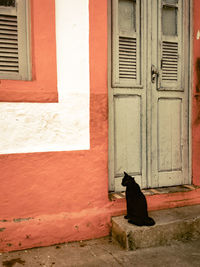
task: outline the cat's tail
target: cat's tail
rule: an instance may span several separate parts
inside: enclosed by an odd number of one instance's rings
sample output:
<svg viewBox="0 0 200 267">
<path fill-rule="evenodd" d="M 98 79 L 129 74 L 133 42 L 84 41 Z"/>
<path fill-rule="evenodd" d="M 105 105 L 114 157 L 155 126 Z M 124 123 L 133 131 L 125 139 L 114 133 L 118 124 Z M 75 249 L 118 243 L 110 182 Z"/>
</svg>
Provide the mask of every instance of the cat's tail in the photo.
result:
<svg viewBox="0 0 200 267">
<path fill-rule="evenodd" d="M 145 220 L 145 225 L 147 226 L 151 226 L 155 225 L 155 221 L 150 217 L 147 217 Z"/>
</svg>

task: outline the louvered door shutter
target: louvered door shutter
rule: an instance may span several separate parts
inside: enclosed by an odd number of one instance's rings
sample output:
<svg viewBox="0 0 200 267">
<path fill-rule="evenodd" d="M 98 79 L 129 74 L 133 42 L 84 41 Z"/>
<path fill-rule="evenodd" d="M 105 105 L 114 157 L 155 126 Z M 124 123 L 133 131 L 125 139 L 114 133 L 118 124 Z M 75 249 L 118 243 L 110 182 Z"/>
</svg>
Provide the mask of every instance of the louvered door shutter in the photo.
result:
<svg viewBox="0 0 200 267">
<path fill-rule="evenodd" d="M 112 3 L 112 87 L 131 87 L 137 84 L 140 84 L 140 14 L 140 1 L 132 0 L 113 0 Z"/>
<path fill-rule="evenodd" d="M 182 91 L 181 81 L 182 65 L 184 54 L 183 56 L 183 51 L 182 24 L 183 26 L 182 19 L 182 0 L 162 0 L 161 4 L 160 35 L 160 42 L 161 46 L 160 53 L 161 61 L 160 66 L 161 64 L 160 79 L 160 90 L 171 90 Z"/>
<path fill-rule="evenodd" d="M 24 0 L 5 0 L 0 2 L 0 79 L 30 80 L 31 78 L 30 62 L 29 43 L 29 30 L 28 19 L 29 15 L 28 8 L 28 1 Z"/>
</svg>

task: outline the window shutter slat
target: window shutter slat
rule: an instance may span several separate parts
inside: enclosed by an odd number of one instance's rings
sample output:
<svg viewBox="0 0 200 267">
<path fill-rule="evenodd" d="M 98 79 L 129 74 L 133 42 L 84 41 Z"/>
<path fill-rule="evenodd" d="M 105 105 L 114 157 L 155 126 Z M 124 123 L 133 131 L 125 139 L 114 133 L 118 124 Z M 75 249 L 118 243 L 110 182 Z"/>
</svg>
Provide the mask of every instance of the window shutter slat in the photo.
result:
<svg viewBox="0 0 200 267">
<path fill-rule="evenodd" d="M 0 66 L 0 71 L 11 72 L 18 72 L 18 66 L 1 66 L 1 63 Z"/>
<path fill-rule="evenodd" d="M 18 44 L 17 39 L 9 39 L 5 40 L 2 38 L 0 38 L 0 46 L 2 44 L 15 45 L 18 47 Z"/>
<path fill-rule="evenodd" d="M 0 66 L 9 66 L 18 67 L 18 62 L 13 61 L 9 62 L 1 62 L 0 60 Z"/>
<path fill-rule="evenodd" d="M 0 48 L 14 49 L 17 49 L 18 47 L 17 43 L 12 43 L 14 44 L 10 43 L 6 43 L 0 42 Z"/>
<path fill-rule="evenodd" d="M 17 22 L 17 16 L 7 15 L 5 14 L 1 14 L 0 20 L 0 24 L 1 23 L 5 22 L 10 25 L 15 25 Z"/>
<path fill-rule="evenodd" d="M 0 41 L 7 40 L 5 39 L 14 40 L 18 40 L 18 36 L 13 34 L 13 35 L 8 34 L 4 34 L 0 33 Z"/>
</svg>

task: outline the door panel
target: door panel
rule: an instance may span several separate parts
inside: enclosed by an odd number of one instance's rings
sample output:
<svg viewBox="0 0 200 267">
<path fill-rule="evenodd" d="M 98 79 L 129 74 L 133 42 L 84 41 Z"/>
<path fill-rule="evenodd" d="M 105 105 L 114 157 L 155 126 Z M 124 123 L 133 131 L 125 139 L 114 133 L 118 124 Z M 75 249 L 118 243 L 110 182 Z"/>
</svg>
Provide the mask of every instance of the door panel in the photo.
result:
<svg viewBox="0 0 200 267">
<path fill-rule="evenodd" d="M 182 99 L 169 99 L 163 98 L 158 100 L 158 171 L 161 172 L 168 171 L 168 172 L 172 171 L 181 170 L 182 168 L 182 151 L 181 147 L 182 127 L 182 122 L 181 124 L 182 118 Z"/>
<path fill-rule="evenodd" d="M 123 96 L 116 96 L 115 99 L 115 177 L 122 177 L 124 170 L 133 175 L 141 175 L 141 169 L 142 161 L 141 163 L 142 156 L 141 119 L 141 97 L 135 95 L 131 96 L 127 96 L 121 95 Z"/>
</svg>

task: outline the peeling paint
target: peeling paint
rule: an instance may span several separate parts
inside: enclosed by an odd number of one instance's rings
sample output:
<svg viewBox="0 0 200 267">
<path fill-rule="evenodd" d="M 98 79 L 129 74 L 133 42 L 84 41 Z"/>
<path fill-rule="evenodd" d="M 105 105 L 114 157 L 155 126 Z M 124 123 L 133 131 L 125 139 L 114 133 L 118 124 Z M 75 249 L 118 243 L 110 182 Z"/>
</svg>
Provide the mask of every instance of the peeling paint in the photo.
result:
<svg viewBox="0 0 200 267">
<path fill-rule="evenodd" d="M 14 219 L 12 220 L 16 223 L 24 221 L 27 221 L 35 218 L 29 217 L 27 218 L 22 218 Z"/>
<path fill-rule="evenodd" d="M 79 227 L 80 226 L 76 225 L 73 227 L 78 231 L 79 231 Z"/>
<path fill-rule="evenodd" d="M 200 58 L 197 58 L 196 62 L 196 66 L 197 80 L 196 89 L 196 93 L 200 93 Z"/>
<path fill-rule="evenodd" d="M 197 33 L 196 39 L 199 40 L 200 38 L 200 30 L 198 30 Z"/>
</svg>

